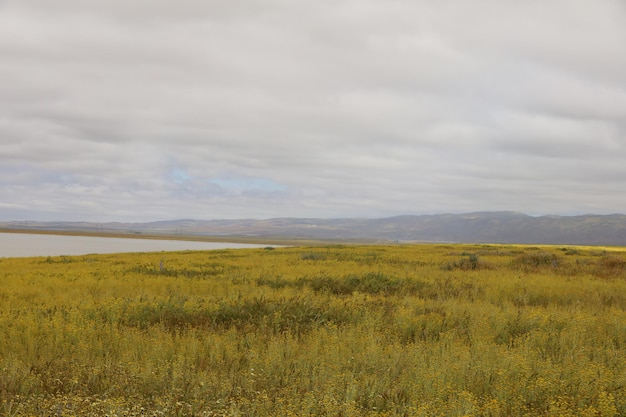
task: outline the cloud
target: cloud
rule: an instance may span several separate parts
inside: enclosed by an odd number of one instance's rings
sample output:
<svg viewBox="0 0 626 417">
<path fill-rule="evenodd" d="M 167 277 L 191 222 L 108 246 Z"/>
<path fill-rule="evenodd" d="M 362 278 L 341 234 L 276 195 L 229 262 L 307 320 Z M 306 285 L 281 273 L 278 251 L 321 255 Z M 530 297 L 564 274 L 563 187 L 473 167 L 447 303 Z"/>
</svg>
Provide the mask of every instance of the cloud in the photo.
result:
<svg viewBox="0 0 626 417">
<path fill-rule="evenodd" d="M 564 214 L 620 211 L 626 204 L 623 161 L 626 156 L 626 54 L 624 50 L 626 8 L 620 0 L 531 2 L 485 0 L 432 2 L 322 1 L 305 3 L 287 0 L 255 2 L 151 1 L 25 0 L 0 2 L 0 138 L 0 219 L 146 220 L 185 217 L 210 218 L 295 216 L 338 217 L 486 210 L 512 210 Z"/>
</svg>

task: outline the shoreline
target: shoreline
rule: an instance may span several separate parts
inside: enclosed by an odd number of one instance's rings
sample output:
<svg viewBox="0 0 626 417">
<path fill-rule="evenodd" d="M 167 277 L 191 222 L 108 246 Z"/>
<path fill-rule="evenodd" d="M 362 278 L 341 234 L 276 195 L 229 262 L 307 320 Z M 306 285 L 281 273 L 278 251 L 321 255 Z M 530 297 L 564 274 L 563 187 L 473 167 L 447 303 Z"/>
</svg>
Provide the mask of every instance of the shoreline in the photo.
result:
<svg viewBox="0 0 626 417">
<path fill-rule="evenodd" d="M 264 236 L 228 235 L 198 235 L 139 232 L 102 231 L 53 229 L 7 228 L 0 227 L 0 233 L 29 234 L 70 236 L 100 237 L 105 238 L 121 238 L 155 240 L 168 240 L 200 242 L 230 243 L 279 245 L 290 246 L 315 246 L 338 245 L 373 244 L 379 244 L 383 243 L 370 240 L 350 239 L 324 240 L 318 240 L 306 237 Z"/>
</svg>

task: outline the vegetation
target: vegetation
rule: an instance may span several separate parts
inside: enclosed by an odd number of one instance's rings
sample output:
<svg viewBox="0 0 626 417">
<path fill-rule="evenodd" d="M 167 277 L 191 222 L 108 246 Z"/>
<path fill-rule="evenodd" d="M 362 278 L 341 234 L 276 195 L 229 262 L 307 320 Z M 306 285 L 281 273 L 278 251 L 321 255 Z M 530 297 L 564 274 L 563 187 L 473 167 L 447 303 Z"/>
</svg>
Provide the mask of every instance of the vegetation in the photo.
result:
<svg viewBox="0 0 626 417">
<path fill-rule="evenodd" d="M 618 249 L 502 246 L 498 245 L 396 245 L 379 246 L 242 249 L 195 252 L 0 259 L 0 416 L 101 416 L 105 415 L 200 416 L 232 415 L 425 416 L 626 416 L 626 253 Z"/>
</svg>

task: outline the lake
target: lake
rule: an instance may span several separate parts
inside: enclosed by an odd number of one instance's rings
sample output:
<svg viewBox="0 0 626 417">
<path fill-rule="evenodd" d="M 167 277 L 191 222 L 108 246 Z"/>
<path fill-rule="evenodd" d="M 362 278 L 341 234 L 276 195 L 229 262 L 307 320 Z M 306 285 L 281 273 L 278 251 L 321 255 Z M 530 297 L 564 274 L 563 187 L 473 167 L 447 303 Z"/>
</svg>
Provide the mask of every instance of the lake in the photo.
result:
<svg viewBox="0 0 626 417">
<path fill-rule="evenodd" d="M 0 257 L 21 257 L 75 255 L 98 254 L 129 252 L 150 252 L 196 250 L 232 249 L 245 248 L 256 248 L 268 246 L 259 244 L 245 244 L 222 242 L 209 242 L 124 238 L 76 236 L 37 234 L 9 233 L 0 233 Z"/>
</svg>

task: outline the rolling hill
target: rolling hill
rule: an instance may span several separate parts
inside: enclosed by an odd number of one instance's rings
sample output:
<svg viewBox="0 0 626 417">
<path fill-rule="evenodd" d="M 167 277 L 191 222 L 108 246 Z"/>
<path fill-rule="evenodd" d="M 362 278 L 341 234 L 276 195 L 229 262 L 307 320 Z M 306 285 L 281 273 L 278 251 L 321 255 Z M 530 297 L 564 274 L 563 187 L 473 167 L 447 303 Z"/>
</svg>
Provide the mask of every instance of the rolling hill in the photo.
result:
<svg viewBox="0 0 626 417">
<path fill-rule="evenodd" d="M 573 245 L 626 245 L 626 215 L 618 214 L 606 215 L 556 216 L 531 216 L 516 212 L 476 212 L 461 214 L 408 215 L 385 218 L 367 219 L 354 218 L 334 219 L 294 218 L 220 220 L 193 220 L 189 219 L 136 223 L 49 222 L 17 221 L 0 223 L 0 227 L 7 229 L 50 230 L 174 235 L 185 236 L 225 236 L 286 237 L 328 240 L 364 239 L 378 241 L 444 242 L 477 243 L 566 244 Z"/>
</svg>

